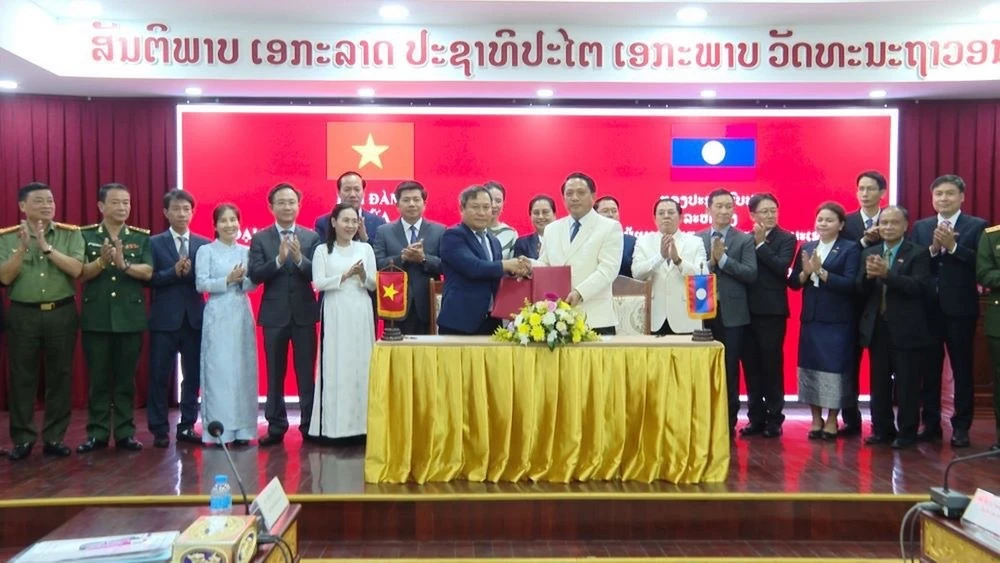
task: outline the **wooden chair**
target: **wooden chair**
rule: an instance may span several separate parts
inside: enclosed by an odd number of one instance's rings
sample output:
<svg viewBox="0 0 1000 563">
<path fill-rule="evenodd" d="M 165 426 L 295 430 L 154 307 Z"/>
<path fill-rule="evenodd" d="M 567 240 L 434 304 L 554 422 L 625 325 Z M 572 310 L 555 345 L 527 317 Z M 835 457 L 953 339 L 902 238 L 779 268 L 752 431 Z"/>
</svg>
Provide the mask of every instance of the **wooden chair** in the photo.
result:
<svg viewBox="0 0 1000 563">
<path fill-rule="evenodd" d="M 429 294 L 430 304 L 429 308 L 430 316 L 430 323 L 429 332 L 433 335 L 437 334 L 437 326 L 436 322 L 441 305 L 443 281 L 439 280 L 430 280 L 429 285 Z"/>
<path fill-rule="evenodd" d="M 623 276 L 618 276 L 612 285 L 613 304 L 618 321 L 617 334 L 626 335 L 650 334 L 651 283 L 647 281 L 641 281 Z"/>
</svg>

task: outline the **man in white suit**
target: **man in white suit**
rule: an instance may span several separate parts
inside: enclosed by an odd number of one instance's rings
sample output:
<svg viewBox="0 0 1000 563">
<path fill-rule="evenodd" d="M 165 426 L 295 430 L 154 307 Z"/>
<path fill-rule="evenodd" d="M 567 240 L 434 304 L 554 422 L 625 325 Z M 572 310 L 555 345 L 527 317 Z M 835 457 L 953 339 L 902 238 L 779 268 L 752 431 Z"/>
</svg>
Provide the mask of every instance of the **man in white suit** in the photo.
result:
<svg viewBox="0 0 1000 563">
<path fill-rule="evenodd" d="M 612 285 L 620 269 L 623 251 L 623 231 L 620 223 L 602 216 L 593 210 L 596 188 L 594 180 L 586 174 L 575 172 L 567 177 L 562 186 L 562 193 L 569 215 L 548 225 L 543 233 L 542 248 L 538 263 L 551 266 L 570 266 L 572 291 L 564 299 L 571 305 L 576 306 L 587 315 L 589 325 L 600 334 L 612 335 L 616 333 L 617 320 L 612 303 Z"/>
<path fill-rule="evenodd" d="M 655 203 L 653 212 L 658 231 L 641 236 L 637 239 L 632 266 L 632 274 L 636 279 L 652 281 L 651 325 L 656 335 L 687 334 L 701 327 L 701 321 L 690 317 L 687 308 L 687 293 L 685 276 L 696 274 L 706 267 L 707 259 L 703 243 L 697 236 L 679 231 L 679 226 L 683 212 L 679 202 L 671 198 L 662 198 Z"/>
</svg>

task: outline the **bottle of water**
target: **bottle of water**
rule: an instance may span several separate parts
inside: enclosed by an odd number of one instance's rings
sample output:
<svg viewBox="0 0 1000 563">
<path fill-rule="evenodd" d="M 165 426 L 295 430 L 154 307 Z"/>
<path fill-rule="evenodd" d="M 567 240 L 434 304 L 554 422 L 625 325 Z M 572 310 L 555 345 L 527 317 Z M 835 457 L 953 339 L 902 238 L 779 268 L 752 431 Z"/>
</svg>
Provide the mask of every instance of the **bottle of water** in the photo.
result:
<svg viewBox="0 0 1000 563">
<path fill-rule="evenodd" d="M 215 481 L 210 493 L 210 511 L 213 515 L 230 514 L 232 507 L 232 501 L 231 488 L 226 475 L 215 475 Z"/>
</svg>

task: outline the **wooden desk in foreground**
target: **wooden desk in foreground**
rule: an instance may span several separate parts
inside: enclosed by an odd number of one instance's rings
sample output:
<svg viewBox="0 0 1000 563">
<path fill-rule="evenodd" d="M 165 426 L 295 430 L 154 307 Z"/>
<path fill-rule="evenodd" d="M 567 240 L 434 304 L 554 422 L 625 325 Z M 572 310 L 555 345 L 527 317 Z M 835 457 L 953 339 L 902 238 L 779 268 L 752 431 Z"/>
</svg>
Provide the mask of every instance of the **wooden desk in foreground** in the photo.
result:
<svg viewBox="0 0 1000 563">
<path fill-rule="evenodd" d="M 623 336 L 550 350 L 543 346 L 519 346 L 495 342 L 486 337 L 424 336 L 376 343 L 370 370 L 365 478 L 366 482 L 511 481 L 666 480 L 675 483 L 722 482 L 727 476 L 730 450 L 723 346 L 718 343 L 692 343 L 690 337 Z"/>
<path fill-rule="evenodd" d="M 45 541 L 169 531 L 183 531 L 199 517 L 210 514 L 208 507 L 142 507 L 114 508 L 102 507 L 100 508 L 88 508 L 40 540 Z M 298 561 L 298 519 L 301 508 L 301 504 L 292 504 L 272 529 L 273 534 L 285 540 L 292 551 L 293 560 Z M 260 547 L 252 563 L 284 563 L 287 559 L 282 554 L 280 548 L 274 545 L 265 545 Z M 233 514 L 241 514 L 242 505 L 233 507 Z"/>
<path fill-rule="evenodd" d="M 965 524 L 958 520 L 951 520 L 927 511 L 922 511 L 920 515 L 921 527 L 921 560 L 926 562 L 947 563 L 969 563 L 1000 562 L 1000 539 L 984 530 Z"/>
</svg>

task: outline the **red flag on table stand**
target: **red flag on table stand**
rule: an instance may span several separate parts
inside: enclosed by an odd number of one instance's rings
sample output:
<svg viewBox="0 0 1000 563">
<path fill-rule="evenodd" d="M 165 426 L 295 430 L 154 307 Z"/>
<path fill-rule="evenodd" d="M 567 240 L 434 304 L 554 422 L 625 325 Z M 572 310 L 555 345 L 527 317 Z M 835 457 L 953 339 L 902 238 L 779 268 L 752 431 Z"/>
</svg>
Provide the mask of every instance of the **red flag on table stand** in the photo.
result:
<svg viewBox="0 0 1000 563">
<path fill-rule="evenodd" d="M 390 263 L 388 267 L 378 271 L 376 288 L 377 302 L 377 312 L 379 317 L 387 321 L 389 326 L 384 329 L 382 339 L 388 341 L 397 341 L 402 340 L 403 336 L 400 330 L 394 326 L 394 321 L 407 317 L 408 295 L 408 277 L 405 271 Z"/>
<path fill-rule="evenodd" d="M 716 317 L 718 297 L 717 293 L 716 278 L 715 274 L 686 275 L 687 310 L 689 317 L 693 319 L 712 319 Z M 701 342 L 714 340 L 711 330 L 703 328 L 693 331 L 692 340 Z"/>
</svg>

